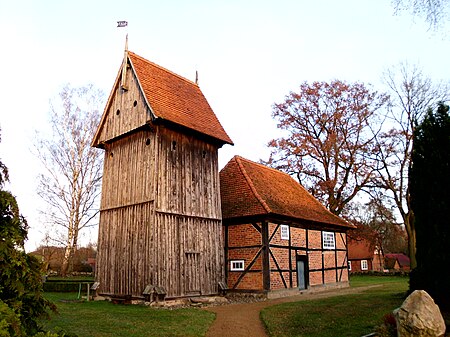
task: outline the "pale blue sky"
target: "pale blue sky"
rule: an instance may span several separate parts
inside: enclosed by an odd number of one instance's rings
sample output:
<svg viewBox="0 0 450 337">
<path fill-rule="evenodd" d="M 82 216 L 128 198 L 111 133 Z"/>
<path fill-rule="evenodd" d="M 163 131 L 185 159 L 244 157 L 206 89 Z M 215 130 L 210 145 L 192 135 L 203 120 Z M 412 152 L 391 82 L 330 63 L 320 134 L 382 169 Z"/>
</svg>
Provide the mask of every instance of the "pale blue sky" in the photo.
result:
<svg viewBox="0 0 450 337">
<path fill-rule="evenodd" d="M 446 34 L 429 32 L 425 23 L 406 14 L 394 16 L 390 0 L 326 0 L 304 1 L 300 0 L 254 1 L 236 0 L 144 1 L 46 0 L 10 1 L 0 0 L 0 123 L 2 138 L 0 157 L 10 170 L 11 176 L 10 188 L 17 197 L 23 213 L 28 219 L 30 226 L 28 249 L 34 248 L 41 238 L 37 209 L 39 202 L 36 193 L 35 177 L 41 167 L 31 153 L 34 130 L 46 131 L 50 98 L 56 95 L 64 83 L 76 85 L 93 83 L 109 94 L 123 56 L 125 32 L 129 33 L 129 49 L 193 81 L 198 69 L 200 87 L 224 127 L 236 145 L 223 147 L 219 153 L 221 167 L 236 153 L 255 161 L 268 157 L 267 142 L 277 134 L 276 124 L 271 118 L 271 106 L 304 81 L 340 79 L 374 84 L 376 89 L 382 90 L 380 79 L 382 70 L 404 60 L 421 66 L 426 74 L 436 79 L 450 80 L 448 61 L 450 42 Z M 117 20 L 128 20 L 128 28 L 116 28 Z M 85 240 L 96 240 L 95 232 L 86 234 Z"/>
</svg>

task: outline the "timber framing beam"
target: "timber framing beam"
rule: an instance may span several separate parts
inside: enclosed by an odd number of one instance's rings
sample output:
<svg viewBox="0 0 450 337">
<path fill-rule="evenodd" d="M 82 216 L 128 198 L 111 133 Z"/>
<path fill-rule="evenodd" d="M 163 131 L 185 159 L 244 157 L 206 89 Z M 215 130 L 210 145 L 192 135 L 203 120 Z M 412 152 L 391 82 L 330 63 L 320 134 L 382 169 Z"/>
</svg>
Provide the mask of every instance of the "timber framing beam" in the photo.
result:
<svg viewBox="0 0 450 337">
<path fill-rule="evenodd" d="M 263 250 L 263 247 L 260 247 L 260 248 L 255 256 L 248 266 L 245 269 L 238 278 L 236 282 L 233 286 L 232 288 L 234 291 L 239 284 L 243 278 L 250 270 Z"/>
<path fill-rule="evenodd" d="M 270 271 L 269 250 L 269 245 L 268 226 L 268 222 L 263 220 L 262 225 L 262 233 L 261 231 L 262 237 L 262 254 L 263 276 L 263 290 L 270 290 Z"/>
</svg>

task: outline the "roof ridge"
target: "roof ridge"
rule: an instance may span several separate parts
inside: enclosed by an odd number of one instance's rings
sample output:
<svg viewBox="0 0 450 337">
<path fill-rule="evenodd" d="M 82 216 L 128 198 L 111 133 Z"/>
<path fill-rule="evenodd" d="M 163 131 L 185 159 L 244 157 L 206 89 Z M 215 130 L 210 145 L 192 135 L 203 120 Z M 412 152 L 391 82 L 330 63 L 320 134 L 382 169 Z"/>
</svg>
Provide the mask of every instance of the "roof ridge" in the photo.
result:
<svg viewBox="0 0 450 337">
<path fill-rule="evenodd" d="M 131 51 L 129 51 L 127 52 L 138 58 L 156 67 L 173 75 L 197 87 L 199 87 L 198 84 L 172 71 L 153 62 Z"/>
<path fill-rule="evenodd" d="M 256 198 L 260 203 L 266 211 L 268 213 L 272 213 L 271 209 L 270 208 L 262 198 L 257 191 L 252 181 L 248 175 L 246 171 L 241 162 L 241 160 L 246 160 L 246 159 L 237 155 L 236 154 L 235 159 L 241 172 L 246 180 L 252 192 Z"/>
<path fill-rule="evenodd" d="M 344 219 L 333 213 L 306 189 L 302 184 L 295 180 L 292 176 L 287 173 L 282 171 L 265 165 L 260 163 L 255 162 L 246 158 L 244 158 L 238 155 L 234 156 L 241 160 L 246 161 L 252 164 L 257 165 L 262 168 L 270 170 L 276 172 L 277 174 L 281 174 L 287 176 L 292 179 L 297 183 L 300 188 L 313 197 L 313 201 L 328 212 L 335 218 L 343 220 L 345 222 L 350 224 L 351 223 Z M 259 194 L 258 196 L 254 195 L 258 198 L 258 200 L 268 207 L 266 209 L 270 214 L 270 209 L 261 197 L 261 199 L 259 199 Z M 251 185 L 253 186 L 252 182 Z"/>
<path fill-rule="evenodd" d="M 271 167 L 261 163 L 256 162 L 240 156 L 238 155 L 235 156 L 238 157 L 243 160 L 259 166 L 265 169 L 271 170 L 276 172 L 279 173 L 286 175 L 292 178 L 291 175 L 290 175 L 287 173 L 278 169 Z"/>
</svg>

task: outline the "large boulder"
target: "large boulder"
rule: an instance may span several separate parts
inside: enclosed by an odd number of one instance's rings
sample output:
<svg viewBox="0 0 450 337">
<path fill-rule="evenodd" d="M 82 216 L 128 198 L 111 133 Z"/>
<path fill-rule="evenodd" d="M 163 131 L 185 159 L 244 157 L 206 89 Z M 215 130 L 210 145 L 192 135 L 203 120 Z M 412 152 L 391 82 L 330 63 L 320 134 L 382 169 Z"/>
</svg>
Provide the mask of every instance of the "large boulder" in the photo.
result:
<svg viewBox="0 0 450 337">
<path fill-rule="evenodd" d="M 394 311 L 397 325 L 398 337 L 440 337 L 445 335 L 445 323 L 439 308 L 429 294 L 423 290 L 417 290 L 410 294 L 403 303 L 402 306 Z"/>
</svg>

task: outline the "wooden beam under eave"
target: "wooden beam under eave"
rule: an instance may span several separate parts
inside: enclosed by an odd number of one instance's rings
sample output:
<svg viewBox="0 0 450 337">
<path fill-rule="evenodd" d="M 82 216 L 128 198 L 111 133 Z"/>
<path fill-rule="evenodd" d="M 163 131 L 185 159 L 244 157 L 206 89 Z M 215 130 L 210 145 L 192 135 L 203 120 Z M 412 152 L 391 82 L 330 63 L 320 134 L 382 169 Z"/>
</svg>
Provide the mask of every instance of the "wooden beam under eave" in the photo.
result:
<svg viewBox="0 0 450 337">
<path fill-rule="evenodd" d="M 268 291 L 269 289 L 270 291 L 270 273 L 269 250 L 269 243 L 268 226 L 268 222 L 263 220 L 262 225 L 262 229 L 261 233 L 262 237 L 262 259 L 263 281 L 263 289 Z"/>
</svg>

